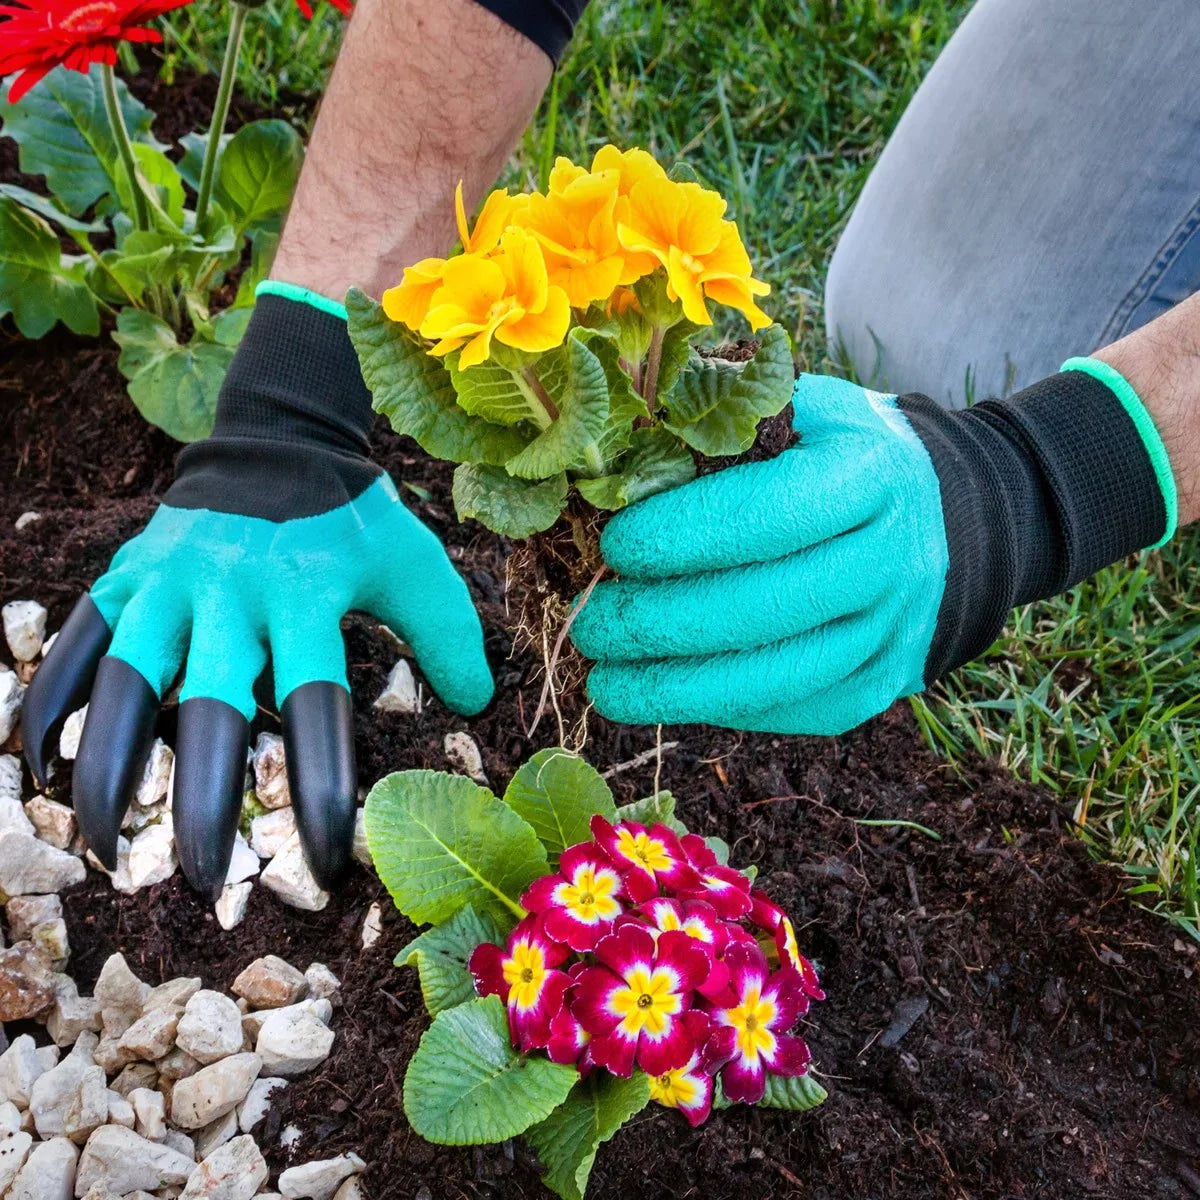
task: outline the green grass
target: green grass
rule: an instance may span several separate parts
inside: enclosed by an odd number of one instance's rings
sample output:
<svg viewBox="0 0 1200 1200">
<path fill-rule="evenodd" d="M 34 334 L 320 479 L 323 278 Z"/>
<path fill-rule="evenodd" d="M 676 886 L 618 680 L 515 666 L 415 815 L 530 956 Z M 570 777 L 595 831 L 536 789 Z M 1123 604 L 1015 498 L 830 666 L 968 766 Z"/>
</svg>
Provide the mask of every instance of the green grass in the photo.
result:
<svg viewBox="0 0 1200 1200">
<path fill-rule="evenodd" d="M 595 0 L 503 182 L 522 187 L 543 182 L 557 153 L 584 160 L 603 142 L 644 146 L 665 161 L 683 157 L 727 196 L 759 272 L 775 289 L 767 307 L 794 332 L 801 361 L 812 370 L 836 366 L 824 339 L 821 297 L 829 256 L 867 173 L 928 66 L 967 8 L 969 0 L 764 0 L 752 3 Z M 1194 536 L 1161 553 L 1141 557 L 1135 569 L 1113 568 L 1061 598 L 1020 611 L 992 652 L 913 704 L 931 744 L 953 760 L 975 751 L 1059 792 L 1074 807 L 1085 838 L 1096 853 L 1125 866 L 1134 898 L 1200 938 L 1200 902 L 1196 862 L 1200 781 L 1197 740 L 1200 717 L 1200 596 Z M 310 27 L 289 0 L 274 0 L 250 22 L 242 91 L 267 105 L 284 91 L 317 92 L 336 51 L 341 19 L 326 5 Z M 201 0 L 176 20 L 185 45 L 168 50 L 168 69 L 216 67 L 223 47 L 224 6 Z"/>
</svg>

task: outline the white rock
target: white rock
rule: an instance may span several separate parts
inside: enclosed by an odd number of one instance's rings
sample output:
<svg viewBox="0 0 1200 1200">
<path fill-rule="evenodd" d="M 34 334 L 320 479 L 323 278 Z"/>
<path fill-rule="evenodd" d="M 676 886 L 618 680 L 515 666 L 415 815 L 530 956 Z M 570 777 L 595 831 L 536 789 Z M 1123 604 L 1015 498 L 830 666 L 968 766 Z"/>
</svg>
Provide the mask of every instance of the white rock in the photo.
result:
<svg viewBox="0 0 1200 1200">
<path fill-rule="evenodd" d="M 10 935 L 14 942 L 29 940 L 34 928 L 46 922 L 61 919 L 63 915 L 62 901 L 57 894 L 13 897 L 4 908 L 9 925 Z"/>
<path fill-rule="evenodd" d="M 55 1138 L 34 1146 L 8 1192 L 6 1200 L 71 1200 L 79 1153 L 77 1147 L 67 1138 Z"/>
<path fill-rule="evenodd" d="M 232 886 L 257 876 L 260 870 L 259 856 L 252 850 L 241 833 L 236 834 L 230 863 L 225 881 L 225 886 Z"/>
<path fill-rule="evenodd" d="M 253 886 L 252 882 L 247 881 L 229 886 L 225 886 L 215 905 L 214 911 L 221 928 L 228 931 L 236 927 L 244 917 Z"/>
<path fill-rule="evenodd" d="M 158 1073 L 154 1064 L 143 1062 L 132 1062 L 124 1065 L 117 1076 L 110 1085 L 111 1089 L 126 1097 L 139 1088 L 154 1088 L 158 1082 Z"/>
<path fill-rule="evenodd" d="M 118 1049 L 129 1054 L 130 1058 L 152 1061 L 165 1056 L 174 1046 L 180 1019 L 178 1014 L 168 1009 L 156 1009 L 148 1012 L 125 1031 L 118 1043 Z"/>
<path fill-rule="evenodd" d="M 111 1036 L 120 1037 L 140 1016 L 151 989 L 132 972 L 122 954 L 116 953 L 108 958 L 102 968 L 94 989 L 94 995 L 100 1009 L 104 1031 Z"/>
<path fill-rule="evenodd" d="M 375 702 L 374 707 L 382 711 L 411 715 L 420 712 L 421 707 L 419 695 L 411 667 L 406 659 L 400 658 L 389 673 L 384 689 Z"/>
<path fill-rule="evenodd" d="M 252 818 L 251 827 L 250 847 L 259 858 L 273 858 L 296 831 L 294 810 L 290 805 Z"/>
<path fill-rule="evenodd" d="M 129 1099 L 118 1092 L 111 1089 L 108 1092 L 108 1124 L 116 1125 L 133 1130 L 136 1125 L 136 1113 Z"/>
<path fill-rule="evenodd" d="M 171 815 L 167 812 L 159 823 L 148 825 L 131 840 L 128 861 L 130 887 L 136 890 L 162 882 L 173 875 L 178 865 Z"/>
<path fill-rule="evenodd" d="M 260 877 L 261 884 L 274 892 L 284 904 L 306 911 L 319 911 L 325 908 L 330 898 L 329 894 L 320 887 L 312 875 L 305 858 L 298 834 L 293 835 L 263 871 Z M 4 842 L 0 838 L 0 850 Z"/>
<path fill-rule="evenodd" d="M 56 849 L 29 833 L 8 831 L 0 834 L 0 891 L 8 897 L 59 892 L 84 880 L 86 876 L 86 869 L 81 861 L 65 851 Z"/>
<path fill-rule="evenodd" d="M 200 1129 L 237 1108 L 247 1095 L 251 1086 L 262 1070 L 263 1062 L 257 1053 L 240 1053 L 219 1061 L 176 1083 L 172 1092 L 171 1119 L 173 1124 L 185 1130 Z"/>
<path fill-rule="evenodd" d="M 305 976 L 309 989 L 309 995 L 316 999 L 326 999 L 336 1004 L 340 992 L 341 982 L 324 963 L 312 963 L 305 972 Z"/>
<path fill-rule="evenodd" d="M 104 1033 L 101 1037 L 94 1055 L 94 1061 L 104 1069 L 106 1073 L 110 1075 L 120 1071 L 133 1061 L 133 1055 L 129 1052 L 120 1048 L 120 1039 Z"/>
<path fill-rule="evenodd" d="M 43 659 L 48 656 L 58 636 L 59 631 L 55 631 L 46 638 L 41 649 L 41 655 Z"/>
<path fill-rule="evenodd" d="M 73 1046 L 83 1032 L 99 1033 L 100 1028 L 99 1013 L 95 999 L 80 996 L 75 982 L 69 975 L 59 974 L 55 976 L 55 1000 L 47 1018 L 47 1031 L 58 1047 Z"/>
<path fill-rule="evenodd" d="M 168 1127 L 164 1140 L 164 1144 L 179 1152 L 192 1161 L 196 1160 L 195 1144 L 192 1138 L 181 1132 Z"/>
<path fill-rule="evenodd" d="M 231 986 L 234 994 L 245 999 L 253 1009 L 272 1009 L 285 1007 L 296 1003 L 304 997 L 309 989 L 306 977 L 292 965 L 275 955 L 269 955 L 251 962 L 237 977 Z"/>
<path fill-rule="evenodd" d="M 2 1101 L 0 1105 L 0 1135 L 18 1132 L 21 1127 L 21 1114 L 16 1105 L 9 1101 Z"/>
<path fill-rule="evenodd" d="M 382 907 L 377 901 L 370 905 L 364 920 L 361 936 L 361 940 L 363 949 L 369 949 L 379 940 L 383 932 Z"/>
<path fill-rule="evenodd" d="M 270 1095 L 274 1092 L 288 1086 L 288 1080 L 282 1078 L 260 1076 L 251 1087 L 245 1099 L 239 1107 L 237 1114 L 239 1126 L 243 1133 L 249 1133 L 253 1127 L 267 1115 L 271 1107 Z"/>
<path fill-rule="evenodd" d="M 54 1044 L 45 1045 L 36 1049 L 36 1056 L 41 1065 L 43 1071 L 51 1070 L 61 1060 L 61 1048 Z"/>
<path fill-rule="evenodd" d="M 252 1137 L 242 1136 L 234 1139 L 208 1155 L 193 1174 L 179 1200 L 251 1200 L 268 1178 L 268 1167 Z"/>
<path fill-rule="evenodd" d="M 179 1047 L 202 1064 L 207 1065 L 239 1052 L 242 1048 L 243 1036 L 240 1011 L 230 998 L 216 991 L 199 990 L 190 999 L 179 1023 L 176 1041 Z"/>
<path fill-rule="evenodd" d="M 20 771 L 16 772 L 16 787 L 14 791 L 7 780 L 0 787 L 0 834 L 10 831 L 35 836 L 35 827 L 20 800 Z"/>
<path fill-rule="evenodd" d="M 301 1015 L 313 1017 L 322 1024 L 328 1026 L 331 1022 L 333 1009 L 330 1001 L 322 998 L 309 998 L 295 1004 L 279 1009 L 246 1012 L 242 1017 L 243 1032 L 252 1039 L 257 1040 L 263 1024 L 272 1016 L 286 1016 L 289 1020 Z"/>
<path fill-rule="evenodd" d="M 29 1107 L 31 1089 L 37 1080 L 47 1069 L 40 1060 L 34 1040 L 28 1033 L 18 1036 L 0 1057 L 0 1100 L 11 1102 L 21 1109 Z"/>
<path fill-rule="evenodd" d="M 76 1197 L 83 1197 L 93 1185 L 100 1184 L 110 1195 L 121 1196 L 138 1190 L 151 1191 L 185 1183 L 196 1168 L 194 1162 L 167 1145 L 150 1141 L 127 1129 L 117 1126 L 106 1126 L 90 1136 L 80 1159 L 74 1189 Z"/>
<path fill-rule="evenodd" d="M 363 866 L 373 869 L 373 861 L 371 857 L 366 834 L 365 817 L 365 811 L 363 807 L 359 807 L 356 812 L 356 817 L 352 848 L 352 857 Z"/>
<path fill-rule="evenodd" d="M 20 801 L 21 794 L 22 776 L 20 761 L 16 755 L 2 754 L 0 758 L 0 801 L 6 802 L 10 800 Z"/>
<path fill-rule="evenodd" d="M 54 920 L 41 923 L 33 929 L 30 939 L 35 947 L 49 960 L 54 970 L 59 971 L 65 970 L 70 954 L 67 926 L 62 917 Z"/>
<path fill-rule="evenodd" d="M 139 1088 L 130 1092 L 127 1099 L 136 1117 L 136 1132 L 151 1141 L 160 1142 L 164 1139 L 166 1131 L 165 1114 L 165 1098 L 160 1091 L 144 1088 Z"/>
<path fill-rule="evenodd" d="M 161 1080 L 172 1083 L 180 1079 L 186 1078 L 194 1074 L 200 1069 L 201 1065 L 198 1061 L 177 1046 L 177 1047 L 157 1062 L 157 1067 Z"/>
<path fill-rule="evenodd" d="M 236 1110 L 226 1114 L 195 1134 L 195 1153 L 198 1160 L 203 1161 L 214 1151 L 237 1135 L 239 1130 Z"/>
<path fill-rule="evenodd" d="M 293 1124 L 289 1124 L 281 1132 L 278 1140 L 280 1145 L 283 1149 L 288 1150 L 299 1142 L 302 1136 L 301 1130 Z"/>
<path fill-rule="evenodd" d="M 34 833 L 42 840 L 59 850 L 67 850 L 74 840 L 78 828 L 74 811 L 67 806 L 52 800 L 43 795 L 37 795 L 24 806 L 24 811 Z"/>
<path fill-rule="evenodd" d="M 41 514 L 33 510 L 29 510 L 20 514 L 14 523 L 14 529 L 19 532 L 41 519 Z"/>
<path fill-rule="evenodd" d="M 332 1049 L 335 1035 L 317 1017 L 296 1008 L 274 1010 L 263 1022 L 257 1038 L 256 1051 L 262 1062 L 262 1069 L 270 1075 L 294 1078 L 307 1072 L 324 1062 Z"/>
<path fill-rule="evenodd" d="M 289 1168 L 279 1175 L 278 1187 L 281 1194 L 289 1200 L 330 1200 L 342 1182 L 347 1178 L 365 1170 L 365 1163 L 357 1154 L 349 1153 L 330 1159 L 320 1160 Z"/>
<path fill-rule="evenodd" d="M 143 1015 L 158 1009 L 169 1011 L 181 1017 L 189 1002 L 201 990 L 202 980 L 197 977 L 179 977 L 152 989 L 145 999 L 142 1010 Z"/>
<path fill-rule="evenodd" d="M 7 668 L 0 668 L 0 745 L 6 743 L 17 725 L 24 692 L 24 686 L 16 673 Z"/>
<path fill-rule="evenodd" d="M 59 743 L 59 753 L 62 758 L 69 761 L 76 757 L 87 713 L 87 704 L 73 712 L 67 717 L 60 734 Z"/>
<path fill-rule="evenodd" d="M 367 1200 L 360 1180 L 360 1176 L 356 1174 L 351 1176 L 342 1183 L 334 1194 L 334 1200 Z M 421 1200 L 419 1193 L 417 1200 Z"/>
<path fill-rule="evenodd" d="M 93 1062 L 92 1055 L 98 1041 L 95 1034 L 84 1032 L 70 1054 L 55 1067 L 41 1075 L 31 1087 L 29 1108 L 39 1135 L 44 1140 L 58 1136 L 66 1136 L 80 1143 L 108 1120 L 108 1094 L 104 1070 Z"/>
<path fill-rule="evenodd" d="M 36 659 L 42 646 L 45 634 L 47 611 L 43 606 L 32 600 L 16 600 L 4 605 L 0 612 L 6 640 L 15 659 L 21 662 L 29 662 Z"/>
<path fill-rule="evenodd" d="M 0 1138 L 0 1196 L 6 1192 L 25 1163 L 34 1140 L 28 1132 L 15 1132 Z"/>
<path fill-rule="evenodd" d="M 136 793 L 135 799 L 136 805 L 146 808 L 165 802 L 173 768 L 174 753 L 160 738 L 156 738 L 153 744 L 143 772 L 143 776 Z"/>
<path fill-rule="evenodd" d="M 264 732 L 259 735 L 253 754 L 253 767 L 255 779 L 255 794 L 260 804 L 271 811 L 291 805 L 287 776 L 284 745 L 282 738 L 274 734 Z"/>
<path fill-rule="evenodd" d="M 87 862 L 96 870 L 108 876 L 115 890 L 131 896 L 136 890 L 133 886 L 129 865 L 131 846 L 129 839 L 123 836 L 117 836 L 117 868 L 110 872 L 89 849 L 86 854 Z"/>
<path fill-rule="evenodd" d="M 471 736 L 463 730 L 446 734 L 444 740 L 444 750 L 449 764 L 455 771 L 467 775 L 480 784 L 486 784 L 488 780 L 484 770 L 479 746 Z"/>
</svg>

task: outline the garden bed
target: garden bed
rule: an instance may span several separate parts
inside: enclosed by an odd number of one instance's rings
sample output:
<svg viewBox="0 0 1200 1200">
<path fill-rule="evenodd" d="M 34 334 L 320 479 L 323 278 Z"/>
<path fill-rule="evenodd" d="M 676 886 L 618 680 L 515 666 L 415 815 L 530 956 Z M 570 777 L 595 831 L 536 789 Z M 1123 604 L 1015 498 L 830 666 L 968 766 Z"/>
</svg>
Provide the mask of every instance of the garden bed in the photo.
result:
<svg viewBox="0 0 1200 1200">
<path fill-rule="evenodd" d="M 905 705 L 900 706 L 846 738 L 822 740 L 749 736 L 706 728 L 664 729 L 661 777 L 691 829 L 728 839 L 735 863 L 758 863 L 768 890 L 791 911 L 831 998 L 814 1009 L 803 1031 L 831 1098 L 819 1111 L 799 1116 L 735 1108 L 693 1131 L 675 1114 L 651 1107 L 601 1151 L 591 1182 L 594 1196 L 834 1197 L 1200 1196 L 1200 1037 L 1196 1025 L 1196 949 L 1129 905 L 1117 872 L 1092 863 L 1065 831 L 1054 800 L 983 764 L 959 779 L 926 749 Z M 355 1150 L 372 1164 L 365 1186 L 372 1197 L 544 1196 L 523 1147 L 453 1150 L 429 1146 L 407 1130 L 400 1103 L 400 1080 L 427 1020 L 414 972 L 394 970 L 390 960 L 412 933 L 372 878 L 359 869 L 322 914 L 300 913 L 255 888 L 244 924 L 226 934 L 179 877 L 131 897 L 117 895 L 100 875 L 65 897 L 75 976 L 85 989 L 114 949 L 152 984 L 184 973 L 223 982 L 262 953 L 326 962 L 344 982 L 334 1055 L 321 1070 L 287 1090 L 267 1126 L 299 1125 L 301 1158 Z M 0 602 L 27 596 L 48 605 L 53 630 L 120 543 L 145 522 L 170 478 L 174 445 L 147 427 L 128 402 L 112 348 L 58 334 L 30 346 L 4 331 L 0 408 Z M 499 787 L 533 750 L 555 741 L 553 720 L 524 737 L 542 687 L 537 661 L 511 658 L 504 591 L 506 542 L 452 517 L 449 466 L 431 461 L 379 424 L 376 456 L 406 487 L 405 498 L 448 544 L 481 607 L 498 686 L 497 700 L 481 717 L 465 723 L 431 700 L 419 716 L 382 715 L 372 708 L 396 652 L 365 618 L 346 622 L 361 779 L 366 787 L 391 769 L 445 765 L 444 735 L 465 727 L 480 744 L 488 776 Z M 603 770 L 654 750 L 654 729 L 615 727 L 592 715 L 586 754 Z M 657 767 L 653 756 L 609 779 L 620 803 L 651 791 Z M 359 950 L 362 916 L 376 898 L 385 902 L 384 936 L 368 951 Z M 905 825 L 856 825 L 856 820 L 920 823 L 942 840 Z M 27 509 L 42 517 L 15 534 L 12 523 Z"/>
</svg>

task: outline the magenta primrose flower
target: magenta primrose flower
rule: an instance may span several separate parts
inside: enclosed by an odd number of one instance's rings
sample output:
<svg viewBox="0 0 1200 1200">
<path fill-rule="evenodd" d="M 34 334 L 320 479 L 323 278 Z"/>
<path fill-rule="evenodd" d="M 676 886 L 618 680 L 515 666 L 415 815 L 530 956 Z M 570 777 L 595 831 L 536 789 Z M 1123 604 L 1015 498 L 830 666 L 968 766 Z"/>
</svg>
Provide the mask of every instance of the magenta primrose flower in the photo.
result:
<svg viewBox="0 0 1200 1200">
<path fill-rule="evenodd" d="M 780 907 L 776 905 L 760 890 L 751 890 L 752 906 L 749 919 L 756 925 L 773 933 L 776 947 L 781 963 L 791 967 L 798 975 L 805 995 L 814 1000 L 824 1000 L 826 996 L 820 985 L 815 967 L 800 952 L 793 924 Z"/>
<path fill-rule="evenodd" d="M 549 936 L 579 952 L 592 950 L 600 938 L 610 933 L 614 922 L 624 911 L 621 900 L 626 894 L 621 875 L 601 848 L 590 842 L 569 847 L 561 856 L 558 874 L 544 876 L 536 880 L 521 898 L 521 904 L 528 910 L 542 914 L 545 928 Z"/>
<path fill-rule="evenodd" d="M 693 1127 L 703 1123 L 711 1113 L 715 1087 L 713 1074 L 704 1067 L 702 1051 L 696 1050 L 682 1067 L 649 1078 L 651 1100 L 664 1106 L 678 1109 Z"/>
<path fill-rule="evenodd" d="M 742 872 L 719 863 L 715 854 L 699 835 L 689 833 L 680 838 L 680 844 L 690 865 L 697 871 L 697 882 L 693 885 L 686 885 L 678 889 L 681 895 L 702 897 L 711 903 L 721 917 L 730 920 L 735 920 L 749 913 L 752 906 L 750 882 Z"/>
<path fill-rule="evenodd" d="M 665 825 L 657 824 L 649 829 L 637 822 L 623 822 L 615 827 L 598 813 L 592 818 L 590 826 L 593 836 L 622 875 L 627 893 L 635 903 L 641 903 L 657 895 L 661 885 L 674 890 L 701 886 L 698 874 L 688 861 L 677 835 Z"/>
</svg>

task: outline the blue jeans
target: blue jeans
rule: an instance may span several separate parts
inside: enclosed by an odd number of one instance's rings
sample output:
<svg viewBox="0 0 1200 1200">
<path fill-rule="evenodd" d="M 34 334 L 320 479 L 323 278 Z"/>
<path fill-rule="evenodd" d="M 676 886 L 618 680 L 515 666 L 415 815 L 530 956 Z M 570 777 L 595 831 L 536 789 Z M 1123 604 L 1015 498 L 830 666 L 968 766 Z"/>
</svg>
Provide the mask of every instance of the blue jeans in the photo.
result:
<svg viewBox="0 0 1200 1200">
<path fill-rule="evenodd" d="M 894 391 L 922 391 L 948 406 L 1010 393 L 1055 371 L 1066 358 L 1104 345 L 1145 323 L 1200 288 L 1200 4 L 1195 0 L 979 0 L 930 70 L 870 176 L 833 257 L 826 285 L 826 320 L 833 354 L 865 382 Z"/>
</svg>

